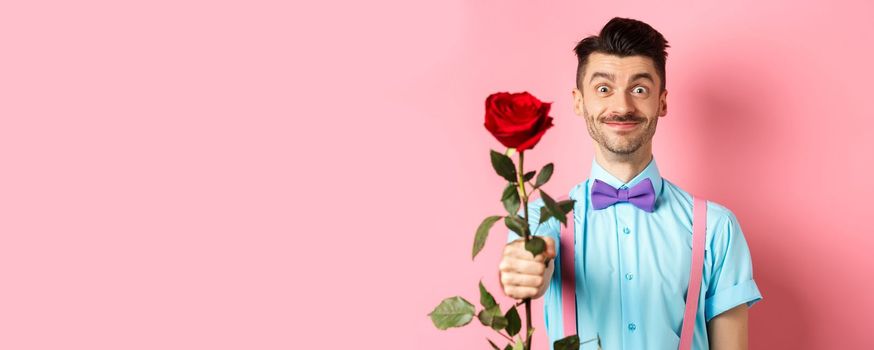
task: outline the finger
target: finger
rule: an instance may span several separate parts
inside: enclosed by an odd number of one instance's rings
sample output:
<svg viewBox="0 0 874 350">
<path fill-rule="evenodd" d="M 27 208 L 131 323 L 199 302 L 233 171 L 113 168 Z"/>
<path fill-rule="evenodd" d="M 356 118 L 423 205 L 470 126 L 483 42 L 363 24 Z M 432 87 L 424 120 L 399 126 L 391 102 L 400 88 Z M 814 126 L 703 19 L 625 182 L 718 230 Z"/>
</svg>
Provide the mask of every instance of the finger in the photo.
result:
<svg viewBox="0 0 874 350">
<path fill-rule="evenodd" d="M 555 257 L 555 254 L 553 253 L 544 252 L 544 253 L 539 254 L 532 260 L 537 262 L 544 263 L 547 259 L 551 259 Z"/>
<path fill-rule="evenodd" d="M 529 260 L 523 260 L 512 258 L 505 258 L 500 261 L 499 268 L 503 273 L 517 273 L 533 275 L 542 275 L 545 270 L 545 266 L 542 262 L 540 263 Z"/>
<path fill-rule="evenodd" d="M 537 289 L 530 287 L 507 286 L 504 291 L 506 295 L 512 298 L 516 299 L 520 299 L 531 298 L 537 294 Z"/>
<path fill-rule="evenodd" d="M 538 288 L 542 285 L 543 281 L 543 277 L 538 275 L 530 275 L 514 273 L 503 273 L 501 276 L 501 280 L 504 286 L 525 287 L 529 287 Z"/>
<path fill-rule="evenodd" d="M 508 246 L 512 246 L 517 247 L 515 246 L 520 246 L 524 247 L 525 242 L 524 239 L 525 238 L 519 238 L 505 245 Z"/>
<path fill-rule="evenodd" d="M 510 247 L 506 247 L 503 253 L 503 256 L 513 258 L 527 260 L 532 260 L 535 258 L 533 254 L 525 249 L 523 244 Z"/>
<path fill-rule="evenodd" d="M 505 251 L 510 250 L 524 249 L 525 242 L 523 238 L 520 238 L 506 244 L 504 249 Z"/>
<path fill-rule="evenodd" d="M 507 245 L 504 250 L 503 255 L 509 257 L 513 257 L 528 260 L 534 260 L 539 262 L 543 262 L 548 258 L 553 258 L 556 256 L 554 240 L 550 237 L 545 236 L 541 236 L 545 243 L 545 250 L 537 256 L 545 255 L 538 260 L 534 255 L 524 247 L 524 243 L 521 239 L 513 242 Z"/>
</svg>

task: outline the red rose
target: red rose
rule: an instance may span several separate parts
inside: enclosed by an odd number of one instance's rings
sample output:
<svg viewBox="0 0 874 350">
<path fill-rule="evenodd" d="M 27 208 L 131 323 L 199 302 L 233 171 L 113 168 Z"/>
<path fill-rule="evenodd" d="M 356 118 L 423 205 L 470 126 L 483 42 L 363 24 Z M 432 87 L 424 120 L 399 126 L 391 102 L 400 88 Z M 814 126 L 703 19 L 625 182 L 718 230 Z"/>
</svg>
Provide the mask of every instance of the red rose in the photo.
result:
<svg viewBox="0 0 874 350">
<path fill-rule="evenodd" d="M 486 99 L 485 127 L 500 143 L 509 148 L 515 148 L 519 152 L 533 148 L 539 141 L 548 128 L 553 126 L 552 122 L 553 118 L 548 115 L 551 103 L 547 102 L 542 102 L 527 92 L 517 93 L 498 92 L 491 95 Z"/>
</svg>

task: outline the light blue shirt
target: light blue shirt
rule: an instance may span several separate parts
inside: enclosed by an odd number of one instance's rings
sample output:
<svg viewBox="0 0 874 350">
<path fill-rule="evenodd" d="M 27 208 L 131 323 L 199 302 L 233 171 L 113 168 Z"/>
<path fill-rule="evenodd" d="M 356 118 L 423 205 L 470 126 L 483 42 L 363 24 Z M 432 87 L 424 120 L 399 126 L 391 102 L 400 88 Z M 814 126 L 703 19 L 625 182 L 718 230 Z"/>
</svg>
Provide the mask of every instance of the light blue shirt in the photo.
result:
<svg viewBox="0 0 874 350">
<path fill-rule="evenodd" d="M 614 177 L 593 160 L 589 179 L 573 187 L 568 196 L 576 201 L 573 213 L 576 240 L 575 251 L 578 333 L 582 341 L 599 336 L 603 350 L 677 349 L 683 320 L 692 250 L 692 196 L 678 186 L 661 177 L 654 158 L 643 171 L 626 184 Z M 744 302 L 750 306 L 763 299 L 753 278 L 750 251 L 735 215 L 722 205 L 709 201 L 705 240 L 704 271 L 694 330 L 693 349 L 709 349 L 706 321 Z M 560 262 L 559 236 L 561 224 L 553 217 L 537 227 L 542 198 L 529 202 L 529 226 L 538 235 L 547 235 L 555 239 L 557 255 L 552 280 L 543 298 L 547 332 L 551 350 L 554 341 L 563 337 L 563 325 L 555 324 L 561 320 Z M 625 201 L 601 210 L 594 210 L 591 205 L 590 188 L 595 178 L 617 188 L 631 187 L 650 177 L 656 193 L 655 210 L 650 214 Z M 595 341 L 581 345 L 581 349 L 598 349 Z M 508 242 L 520 238 L 516 233 L 509 231 Z M 581 222 L 581 214 L 589 215 L 584 228 Z"/>
</svg>

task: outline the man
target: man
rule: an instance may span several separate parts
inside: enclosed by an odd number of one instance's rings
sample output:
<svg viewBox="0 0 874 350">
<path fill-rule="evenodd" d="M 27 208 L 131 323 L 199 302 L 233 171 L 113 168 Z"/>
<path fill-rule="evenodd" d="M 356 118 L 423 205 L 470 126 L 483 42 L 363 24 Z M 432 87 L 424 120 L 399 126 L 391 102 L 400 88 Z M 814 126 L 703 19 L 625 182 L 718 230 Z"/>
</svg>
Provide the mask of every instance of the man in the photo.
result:
<svg viewBox="0 0 874 350">
<path fill-rule="evenodd" d="M 652 141 L 659 118 L 666 115 L 665 65 L 667 42 L 661 34 L 645 23 L 633 19 L 612 18 L 597 35 L 585 38 L 575 47 L 578 63 L 573 99 L 575 113 L 585 119 L 595 150 L 590 177 L 570 190 L 570 198 L 575 199 L 574 222 L 579 224 L 585 214 L 585 225 L 575 225 L 578 307 L 580 341 L 597 338 L 604 350 L 633 349 L 678 349 L 692 253 L 692 196 L 661 176 L 652 153 Z M 763 299 L 753 279 L 750 253 L 737 219 L 731 210 L 710 201 L 707 216 L 704 272 L 693 340 L 693 349 L 747 349 L 748 307 Z M 547 251 L 536 256 L 525 250 L 523 240 L 511 230 L 499 267 L 500 281 L 505 294 L 516 299 L 545 297 L 544 306 L 550 343 L 560 338 L 562 325 L 555 324 L 560 310 L 560 278 L 554 266 L 556 250 L 561 225 L 554 217 L 537 227 L 542 198 L 529 203 L 530 229 L 547 242 Z M 596 179 L 618 189 L 650 187 L 655 199 L 649 207 L 623 201 L 596 209 L 592 202 L 591 192 Z M 597 349 L 597 341 L 583 343 L 582 349 Z"/>
</svg>

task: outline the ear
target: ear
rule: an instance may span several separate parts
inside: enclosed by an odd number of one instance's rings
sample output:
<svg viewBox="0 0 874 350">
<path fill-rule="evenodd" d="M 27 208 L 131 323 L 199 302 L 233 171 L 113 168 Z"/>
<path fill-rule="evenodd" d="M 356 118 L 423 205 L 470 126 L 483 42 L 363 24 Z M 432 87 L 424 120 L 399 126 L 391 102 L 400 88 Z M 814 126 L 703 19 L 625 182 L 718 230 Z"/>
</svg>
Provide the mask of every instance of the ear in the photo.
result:
<svg viewBox="0 0 874 350">
<path fill-rule="evenodd" d="M 574 111 L 578 116 L 582 116 L 584 115 L 583 110 L 584 106 L 582 93 L 579 89 L 575 88 L 572 91 Z"/>
<path fill-rule="evenodd" d="M 659 100 L 659 115 L 660 117 L 664 117 L 667 113 L 667 106 L 666 99 L 668 91 L 665 89 L 663 89 L 660 95 Z"/>
</svg>

